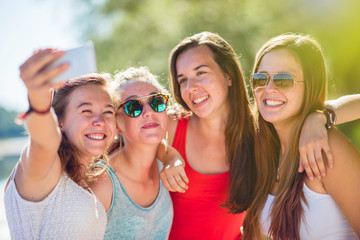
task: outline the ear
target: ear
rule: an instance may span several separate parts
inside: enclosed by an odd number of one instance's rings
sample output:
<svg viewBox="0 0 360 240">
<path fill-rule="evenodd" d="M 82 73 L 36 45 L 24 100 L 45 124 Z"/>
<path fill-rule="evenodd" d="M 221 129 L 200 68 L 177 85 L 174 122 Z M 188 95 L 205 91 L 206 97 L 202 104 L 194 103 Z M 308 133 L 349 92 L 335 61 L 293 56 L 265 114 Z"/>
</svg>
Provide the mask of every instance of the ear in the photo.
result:
<svg viewBox="0 0 360 240">
<path fill-rule="evenodd" d="M 232 86 L 232 80 L 229 75 L 226 75 L 228 84 L 228 86 Z"/>
<path fill-rule="evenodd" d="M 121 129 L 118 127 L 116 129 L 116 134 L 121 135 L 122 133 Z"/>
</svg>

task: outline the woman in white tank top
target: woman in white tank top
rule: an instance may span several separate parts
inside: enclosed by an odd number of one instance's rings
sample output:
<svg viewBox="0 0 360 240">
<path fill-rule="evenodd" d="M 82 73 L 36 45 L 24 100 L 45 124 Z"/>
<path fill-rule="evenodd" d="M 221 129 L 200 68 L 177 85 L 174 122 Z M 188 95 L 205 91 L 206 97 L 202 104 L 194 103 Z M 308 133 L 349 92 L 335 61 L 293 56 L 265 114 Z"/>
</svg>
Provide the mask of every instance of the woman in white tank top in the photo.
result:
<svg viewBox="0 0 360 240">
<path fill-rule="evenodd" d="M 322 178 L 311 180 L 303 174 L 298 173 L 299 161 L 299 138 L 302 126 L 306 117 L 317 109 L 323 109 L 326 95 L 326 71 L 323 55 L 319 45 L 312 37 L 295 34 L 286 34 L 271 39 L 261 47 L 257 55 L 251 80 L 251 86 L 255 97 L 258 114 L 258 133 L 256 142 L 257 180 L 256 196 L 250 208 L 247 212 L 244 224 L 245 239 L 261 239 L 261 233 L 274 239 L 357 239 L 360 235 L 360 152 L 347 138 L 336 129 L 331 127 L 334 122 L 333 110 L 326 110 L 329 143 L 335 165 L 332 169 L 326 165 L 327 175 Z M 326 159 L 324 153 L 315 154 L 318 160 L 322 155 Z M 359 102 L 353 112 L 360 111 Z"/>
<path fill-rule="evenodd" d="M 107 86 L 106 80 L 101 74 L 92 74 L 64 83 L 51 84 L 51 79 L 67 69 L 69 65 L 65 64 L 51 68 L 45 68 L 50 64 L 62 56 L 64 52 L 51 49 L 45 49 L 37 52 L 32 56 L 20 67 L 21 77 L 28 91 L 30 109 L 22 118 L 25 122 L 30 137 L 29 142 L 24 148 L 19 161 L 12 174 L 5 190 L 5 205 L 7 218 L 12 239 L 102 239 L 106 228 L 106 214 L 103 206 L 86 186 L 91 179 L 88 168 L 94 157 L 102 155 L 114 138 L 116 126 L 115 119 L 115 110 Z M 52 99 L 52 88 L 56 88 L 53 100 Z"/>
</svg>

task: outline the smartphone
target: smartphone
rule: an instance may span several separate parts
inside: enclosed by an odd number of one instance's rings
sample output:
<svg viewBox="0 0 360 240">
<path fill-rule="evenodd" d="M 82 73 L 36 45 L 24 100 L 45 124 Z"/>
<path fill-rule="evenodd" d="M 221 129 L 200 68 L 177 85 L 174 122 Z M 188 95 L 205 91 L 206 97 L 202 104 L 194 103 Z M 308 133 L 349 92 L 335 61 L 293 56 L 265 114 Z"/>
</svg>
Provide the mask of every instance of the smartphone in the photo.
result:
<svg viewBox="0 0 360 240">
<path fill-rule="evenodd" d="M 66 50 L 64 55 L 53 63 L 48 66 L 50 67 L 57 66 L 61 64 L 66 62 L 70 64 L 70 67 L 64 72 L 50 81 L 56 83 L 66 81 L 73 78 L 78 77 L 85 74 L 97 72 L 97 68 L 95 52 L 94 46 L 92 42 L 88 42 L 88 43 L 82 46 Z"/>
</svg>

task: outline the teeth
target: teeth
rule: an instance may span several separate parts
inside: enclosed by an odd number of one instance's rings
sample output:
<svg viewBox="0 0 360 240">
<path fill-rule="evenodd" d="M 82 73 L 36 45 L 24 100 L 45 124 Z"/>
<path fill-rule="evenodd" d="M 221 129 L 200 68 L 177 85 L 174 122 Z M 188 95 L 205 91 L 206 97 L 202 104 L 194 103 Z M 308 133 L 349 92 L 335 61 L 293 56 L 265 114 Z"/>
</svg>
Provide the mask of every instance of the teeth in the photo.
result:
<svg viewBox="0 0 360 240">
<path fill-rule="evenodd" d="M 193 101 L 196 105 L 197 104 L 209 98 L 209 96 L 204 96 L 206 97 L 202 97 L 197 99 Z"/>
<path fill-rule="evenodd" d="M 282 101 L 270 100 L 266 100 L 266 104 L 270 106 L 276 106 L 281 105 L 284 103 Z"/>
<path fill-rule="evenodd" d="M 104 139 L 105 135 L 103 134 L 91 134 L 87 135 L 89 138 L 93 139 L 100 140 Z"/>
</svg>

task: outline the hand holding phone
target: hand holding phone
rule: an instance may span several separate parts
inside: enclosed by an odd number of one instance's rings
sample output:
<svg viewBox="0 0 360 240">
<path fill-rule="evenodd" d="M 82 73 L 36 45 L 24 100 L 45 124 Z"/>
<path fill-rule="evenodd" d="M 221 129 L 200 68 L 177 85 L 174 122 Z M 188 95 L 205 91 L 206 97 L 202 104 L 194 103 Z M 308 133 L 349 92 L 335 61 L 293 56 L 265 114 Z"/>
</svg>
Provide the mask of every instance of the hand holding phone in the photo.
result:
<svg viewBox="0 0 360 240">
<path fill-rule="evenodd" d="M 58 76 L 51 80 L 51 82 L 56 83 L 63 82 L 68 80 L 72 78 L 78 77 L 85 74 L 97 72 L 97 68 L 95 52 L 93 44 L 90 42 L 85 45 L 78 47 L 66 50 L 66 53 L 59 59 L 48 66 L 50 67 L 54 67 L 59 65 L 63 63 L 69 63 L 70 67 L 64 72 Z"/>
</svg>

